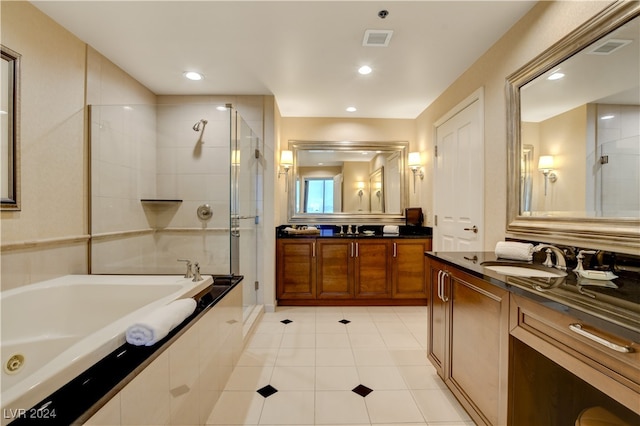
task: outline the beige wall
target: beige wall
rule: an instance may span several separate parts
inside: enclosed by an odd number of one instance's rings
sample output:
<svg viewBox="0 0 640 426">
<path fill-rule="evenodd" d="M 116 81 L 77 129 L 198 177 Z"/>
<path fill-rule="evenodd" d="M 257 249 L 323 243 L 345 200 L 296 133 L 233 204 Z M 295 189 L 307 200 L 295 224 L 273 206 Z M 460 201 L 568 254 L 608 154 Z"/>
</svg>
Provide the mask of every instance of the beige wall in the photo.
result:
<svg viewBox="0 0 640 426">
<path fill-rule="evenodd" d="M 497 241 L 504 240 L 506 233 L 506 188 L 507 136 L 505 82 L 507 77 L 587 20 L 599 12 L 612 2 L 590 2 L 574 1 L 552 2 L 543 1 L 539 3 L 515 25 L 421 114 L 416 120 L 417 144 L 421 152 L 428 152 L 425 170 L 425 182 L 432 182 L 433 171 L 432 167 L 434 147 L 434 123 L 479 88 L 484 86 L 485 110 L 484 138 L 485 148 L 485 190 L 484 207 L 485 249 L 492 251 Z M 426 222 L 432 225 L 432 186 L 428 184 L 419 187 L 421 206 L 429 215 Z"/>
</svg>

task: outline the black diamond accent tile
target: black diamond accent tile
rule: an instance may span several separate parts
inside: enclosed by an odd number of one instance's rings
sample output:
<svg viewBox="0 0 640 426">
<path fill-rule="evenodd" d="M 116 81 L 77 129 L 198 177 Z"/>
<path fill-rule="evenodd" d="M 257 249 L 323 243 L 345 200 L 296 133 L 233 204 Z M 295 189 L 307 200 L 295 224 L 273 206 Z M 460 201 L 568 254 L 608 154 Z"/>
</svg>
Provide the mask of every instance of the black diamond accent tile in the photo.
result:
<svg viewBox="0 0 640 426">
<path fill-rule="evenodd" d="M 339 321 L 340 323 L 347 324 L 351 322 L 352 321 L 350 321 L 346 319 L 343 319 Z"/>
<path fill-rule="evenodd" d="M 373 390 L 361 384 L 360 384 L 352 390 L 354 392 L 359 395 L 363 397 L 365 397 L 373 391 Z"/>
<path fill-rule="evenodd" d="M 266 398 L 274 394 L 279 391 L 271 385 L 267 385 L 262 388 L 257 390 L 258 393 L 265 398 Z"/>
<path fill-rule="evenodd" d="M 281 323 L 288 324 L 294 321 L 287 319 L 284 320 L 282 320 Z"/>
</svg>

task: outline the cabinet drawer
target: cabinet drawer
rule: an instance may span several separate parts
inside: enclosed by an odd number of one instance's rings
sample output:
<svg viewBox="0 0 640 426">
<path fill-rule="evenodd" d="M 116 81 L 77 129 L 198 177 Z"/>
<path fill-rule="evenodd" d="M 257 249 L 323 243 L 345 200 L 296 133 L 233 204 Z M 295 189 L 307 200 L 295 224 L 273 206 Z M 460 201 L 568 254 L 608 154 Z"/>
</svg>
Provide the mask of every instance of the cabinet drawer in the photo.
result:
<svg viewBox="0 0 640 426">
<path fill-rule="evenodd" d="M 640 414 L 640 344 L 626 340 L 598 329 L 585 322 L 543 306 L 524 297 L 512 295 L 511 302 L 510 334 L 558 364 L 635 412 Z M 609 348 L 609 343 L 630 352 L 622 352 Z"/>
</svg>

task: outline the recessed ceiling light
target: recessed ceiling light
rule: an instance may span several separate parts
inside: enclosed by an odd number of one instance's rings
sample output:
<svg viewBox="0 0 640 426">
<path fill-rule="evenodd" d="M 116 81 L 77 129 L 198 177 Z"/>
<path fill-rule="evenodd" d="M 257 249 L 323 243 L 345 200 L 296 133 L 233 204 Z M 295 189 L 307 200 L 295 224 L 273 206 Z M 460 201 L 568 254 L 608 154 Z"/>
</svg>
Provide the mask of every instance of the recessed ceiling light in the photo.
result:
<svg viewBox="0 0 640 426">
<path fill-rule="evenodd" d="M 555 72 L 550 75 L 549 74 L 548 80 L 556 80 L 561 79 L 566 75 L 560 72 Z"/>
<path fill-rule="evenodd" d="M 348 112 L 355 112 L 358 110 L 355 107 L 351 106 L 349 107 L 347 107 L 346 110 Z"/>
<path fill-rule="evenodd" d="M 202 74 L 194 71 L 187 71 L 189 72 L 185 72 L 184 75 L 187 79 L 195 81 L 201 80 L 205 77 Z"/>
<path fill-rule="evenodd" d="M 599 117 L 603 120 L 609 120 L 614 118 L 616 116 L 612 115 L 606 115 Z"/>
<path fill-rule="evenodd" d="M 369 74 L 372 72 L 372 68 L 366 65 L 359 67 L 358 71 L 360 74 L 365 75 Z"/>
</svg>

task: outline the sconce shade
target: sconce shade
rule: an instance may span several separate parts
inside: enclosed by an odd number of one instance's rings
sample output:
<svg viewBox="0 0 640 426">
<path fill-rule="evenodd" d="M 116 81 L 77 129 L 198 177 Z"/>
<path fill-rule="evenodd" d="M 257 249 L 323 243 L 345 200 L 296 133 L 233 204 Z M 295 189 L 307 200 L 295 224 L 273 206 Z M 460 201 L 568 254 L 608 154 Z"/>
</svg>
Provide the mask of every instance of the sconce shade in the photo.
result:
<svg viewBox="0 0 640 426">
<path fill-rule="evenodd" d="M 231 164 L 234 165 L 239 165 L 240 163 L 240 150 L 232 150 L 231 157 Z"/>
<path fill-rule="evenodd" d="M 548 155 L 550 156 L 541 156 L 539 157 L 538 170 L 549 170 L 554 169 L 554 160 L 553 156 Z"/>
<path fill-rule="evenodd" d="M 289 150 L 282 150 L 281 153 L 280 162 L 281 166 L 288 167 L 292 166 L 293 164 L 293 152 Z"/>
<path fill-rule="evenodd" d="M 357 188 L 360 189 L 364 189 L 365 187 L 365 183 L 363 181 L 359 181 L 358 183 L 357 181 Z"/>
<path fill-rule="evenodd" d="M 420 153 L 418 152 L 410 152 L 408 158 L 408 163 L 409 167 L 419 167 L 421 164 L 421 160 Z"/>
</svg>

